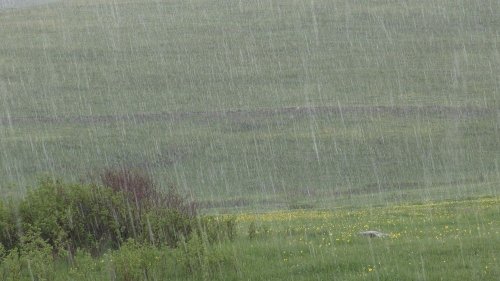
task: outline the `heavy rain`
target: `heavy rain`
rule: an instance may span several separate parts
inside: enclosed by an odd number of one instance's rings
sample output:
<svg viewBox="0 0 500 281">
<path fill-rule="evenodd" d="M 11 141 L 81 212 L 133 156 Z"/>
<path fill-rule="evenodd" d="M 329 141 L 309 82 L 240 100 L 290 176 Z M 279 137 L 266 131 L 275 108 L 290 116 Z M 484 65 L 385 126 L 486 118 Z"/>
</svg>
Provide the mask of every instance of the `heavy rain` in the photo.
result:
<svg viewBox="0 0 500 281">
<path fill-rule="evenodd" d="M 487 0 L 99 0 L 0 0 L 0 280 L 498 280 L 500 243 L 500 1 Z"/>
</svg>

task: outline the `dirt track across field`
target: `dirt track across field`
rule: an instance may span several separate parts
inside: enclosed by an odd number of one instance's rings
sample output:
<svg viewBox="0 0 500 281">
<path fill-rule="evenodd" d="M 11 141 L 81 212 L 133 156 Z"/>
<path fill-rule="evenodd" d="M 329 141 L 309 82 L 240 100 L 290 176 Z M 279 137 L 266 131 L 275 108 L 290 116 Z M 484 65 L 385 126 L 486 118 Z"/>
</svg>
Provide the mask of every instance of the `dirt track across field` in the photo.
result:
<svg viewBox="0 0 500 281">
<path fill-rule="evenodd" d="M 391 116 L 396 117 L 429 116 L 449 118 L 463 118 L 478 117 L 490 115 L 500 116 L 500 109 L 487 107 L 462 107 L 440 106 L 325 106 L 318 106 L 316 107 L 295 107 L 273 108 L 261 108 L 245 110 L 210 111 L 174 112 L 163 112 L 153 113 L 143 112 L 126 114 L 108 115 L 90 115 L 86 116 L 82 115 L 72 116 L 27 116 L 23 117 L 3 116 L 0 117 L 0 125 L 31 124 L 29 123 L 42 124 L 75 123 L 76 124 L 89 124 L 108 123 L 124 121 L 136 122 L 138 123 L 150 121 L 177 121 L 192 118 L 208 118 L 212 119 L 225 118 L 247 118 L 270 117 L 284 115 L 299 117 L 310 115 L 333 115 L 347 118 L 356 117 L 362 117 L 375 118 L 378 116 Z"/>
</svg>

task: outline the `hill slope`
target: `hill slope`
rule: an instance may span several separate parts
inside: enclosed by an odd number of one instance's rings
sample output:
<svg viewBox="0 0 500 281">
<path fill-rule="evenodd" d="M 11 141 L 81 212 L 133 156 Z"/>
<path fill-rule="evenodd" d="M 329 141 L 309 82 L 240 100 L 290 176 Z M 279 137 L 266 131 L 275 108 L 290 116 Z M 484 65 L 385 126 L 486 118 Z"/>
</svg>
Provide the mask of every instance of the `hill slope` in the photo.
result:
<svg viewBox="0 0 500 281">
<path fill-rule="evenodd" d="M 23 187 L 42 174 L 76 180 L 104 167 L 122 165 L 149 170 L 162 185 L 173 182 L 208 205 L 249 204 L 254 201 L 281 204 L 304 200 L 358 196 L 372 199 L 379 193 L 379 202 L 417 197 L 466 197 L 474 194 L 498 194 L 500 148 L 499 95 L 500 55 L 497 35 L 499 3 L 492 1 L 415 1 L 411 2 L 306 0 L 286 1 L 231 1 L 227 0 L 169 1 L 85 1 L 71 0 L 24 9 L 3 11 L 0 15 L 0 183 L 3 193 L 8 183 Z"/>
</svg>

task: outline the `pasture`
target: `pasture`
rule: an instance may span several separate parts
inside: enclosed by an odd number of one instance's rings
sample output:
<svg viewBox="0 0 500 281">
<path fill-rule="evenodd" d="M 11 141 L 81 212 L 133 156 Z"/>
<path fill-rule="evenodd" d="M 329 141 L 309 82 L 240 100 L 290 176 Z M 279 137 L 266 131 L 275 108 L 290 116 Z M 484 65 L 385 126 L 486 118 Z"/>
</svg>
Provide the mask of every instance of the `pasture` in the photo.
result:
<svg viewBox="0 0 500 281">
<path fill-rule="evenodd" d="M 61 179 L 66 182 L 96 182 L 104 169 L 124 167 L 148 172 L 162 190 L 172 185 L 199 206 L 200 214 L 236 218 L 237 235 L 234 240 L 207 244 L 204 237 L 187 238 L 176 247 L 166 248 L 141 245 L 136 241 L 123 242 L 122 247 L 94 257 L 82 250 L 69 257 L 55 256 L 36 250 L 9 255 L 0 247 L 0 279 L 28 280 L 118 280 L 494 280 L 500 275 L 497 254 L 499 250 L 500 132 L 500 55 L 498 34 L 500 2 L 467 0 L 376 1 L 304 0 L 278 1 L 182 0 L 67 0 L 0 10 L 0 202 L 21 200 L 40 178 Z M 379 230 L 390 235 L 379 240 L 359 236 L 358 231 Z"/>
<path fill-rule="evenodd" d="M 172 183 L 194 198 L 211 206 L 278 205 L 311 197 L 333 198 L 363 194 L 385 201 L 383 194 L 387 189 L 403 200 L 406 193 L 418 190 L 422 197 L 441 192 L 439 199 L 498 194 L 500 148 L 498 88 L 499 60 L 496 35 L 498 3 L 469 1 L 421 1 L 413 3 L 382 1 L 296 1 L 282 2 L 201 0 L 197 1 L 79 1 L 73 0 L 1 12 L 0 87 L 2 108 L 0 112 L 0 186 L 3 193 L 21 194 L 42 175 L 74 181 L 87 180 L 104 167 L 124 166 L 149 170 L 162 187 Z"/>
</svg>

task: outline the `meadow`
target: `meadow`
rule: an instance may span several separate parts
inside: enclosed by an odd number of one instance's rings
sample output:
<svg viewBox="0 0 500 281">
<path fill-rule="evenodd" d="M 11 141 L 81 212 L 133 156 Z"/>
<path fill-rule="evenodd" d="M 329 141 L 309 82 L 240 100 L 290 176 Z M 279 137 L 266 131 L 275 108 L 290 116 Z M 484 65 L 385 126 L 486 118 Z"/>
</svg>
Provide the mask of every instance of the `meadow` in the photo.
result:
<svg viewBox="0 0 500 281">
<path fill-rule="evenodd" d="M 498 280 L 500 159 L 500 55 L 498 34 L 500 2 L 468 0 L 375 1 L 305 0 L 280 1 L 182 0 L 69 0 L 0 11 L 0 203 L 19 202 L 39 186 L 39 179 L 72 183 L 95 183 L 106 168 L 146 171 L 162 191 L 171 185 L 199 207 L 201 219 L 211 214 L 216 220 L 235 219 L 237 236 L 212 243 L 203 232 L 181 241 L 175 247 L 155 246 L 132 239 L 97 256 L 83 249 L 67 255 L 54 255 L 52 246 L 35 234 L 11 253 L 0 247 L 0 279 L 12 280 L 460 280 Z M 369 228 L 386 232 L 389 237 L 370 239 L 356 234 Z M 0 211 L 0 228 L 6 219 Z"/>
<path fill-rule="evenodd" d="M 15 266 L 15 260 L 5 258 L 0 270 L 4 277 L 18 276 L 19 280 L 32 280 L 29 275 L 48 280 L 459 280 L 497 280 L 499 273 L 498 253 L 500 249 L 498 216 L 500 212 L 498 198 L 485 197 L 477 199 L 444 201 L 366 208 L 342 208 L 326 210 L 286 210 L 262 213 L 242 213 L 231 216 L 236 218 L 237 229 L 235 238 L 210 244 L 207 239 L 189 241 L 178 248 L 156 247 L 139 244 L 131 240 L 123 244 L 120 250 L 108 251 L 102 256 L 93 258 L 85 251 L 77 252 L 73 259 L 58 258 L 48 268 L 45 262 L 32 258 L 33 272 L 29 273 L 25 265 L 20 272 Z M 359 236 L 357 232 L 370 229 L 377 229 L 389 234 L 383 238 L 370 238 Z"/>
<path fill-rule="evenodd" d="M 370 198 L 361 203 L 381 204 L 393 202 L 469 197 L 475 195 L 498 195 L 500 147 L 500 135 L 494 114 L 487 112 L 477 116 L 456 119 L 441 113 L 428 114 L 424 117 L 412 115 L 397 116 L 390 112 L 345 113 L 343 119 L 338 112 L 309 113 L 305 111 L 293 110 L 289 112 L 251 115 L 243 112 L 217 116 L 183 117 L 171 122 L 164 120 L 128 120 L 70 124 L 40 124 L 18 123 L 3 137 L 4 177 L 18 184 L 3 188 L 7 194 L 21 192 L 41 175 L 64 178 L 71 181 L 87 181 L 103 167 L 126 165 L 135 168 L 151 171 L 160 183 L 174 183 L 185 193 L 209 207 L 240 207 L 260 205 L 275 208 L 302 201 L 346 199 L 363 195 Z"/>
<path fill-rule="evenodd" d="M 413 3 L 394 3 L 390 1 L 297 1 L 281 2 L 200 0 L 196 1 L 82 1 L 72 0 L 27 8 L 2 11 L 0 19 L 0 88 L 2 108 L 0 112 L 0 186 L 4 194 L 23 194 L 41 175 L 73 181 L 89 180 L 91 174 L 106 167 L 128 166 L 149 170 L 162 187 L 172 183 L 194 198 L 211 206 L 270 205 L 279 206 L 311 197 L 315 200 L 363 195 L 385 201 L 387 189 L 400 199 L 418 189 L 421 198 L 451 198 L 498 194 L 500 148 L 498 88 L 499 60 L 496 35 L 498 3 L 470 1 L 421 1 Z"/>
</svg>

